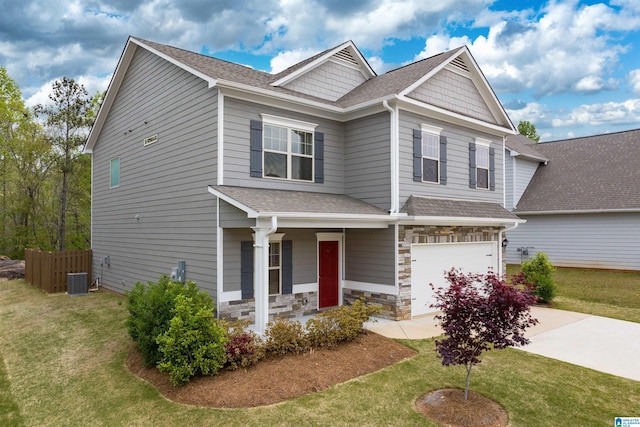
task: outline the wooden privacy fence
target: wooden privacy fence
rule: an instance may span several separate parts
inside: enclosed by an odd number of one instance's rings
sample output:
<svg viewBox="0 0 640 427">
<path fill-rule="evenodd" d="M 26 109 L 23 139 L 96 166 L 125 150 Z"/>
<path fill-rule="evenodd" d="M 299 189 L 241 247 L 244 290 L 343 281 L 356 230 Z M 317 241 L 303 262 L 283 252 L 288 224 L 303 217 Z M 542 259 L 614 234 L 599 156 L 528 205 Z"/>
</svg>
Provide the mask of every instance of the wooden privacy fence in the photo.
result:
<svg viewBox="0 0 640 427">
<path fill-rule="evenodd" d="M 92 277 L 92 250 L 69 250 L 53 252 L 43 251 L 36 249 L 27 249 L 25 252 L 25 278 L 27 282 L 43 290 L 48 293 L 63 292 L 67 291 L 67 273 L 87 273 L 89 284 Z"/>
</svg>

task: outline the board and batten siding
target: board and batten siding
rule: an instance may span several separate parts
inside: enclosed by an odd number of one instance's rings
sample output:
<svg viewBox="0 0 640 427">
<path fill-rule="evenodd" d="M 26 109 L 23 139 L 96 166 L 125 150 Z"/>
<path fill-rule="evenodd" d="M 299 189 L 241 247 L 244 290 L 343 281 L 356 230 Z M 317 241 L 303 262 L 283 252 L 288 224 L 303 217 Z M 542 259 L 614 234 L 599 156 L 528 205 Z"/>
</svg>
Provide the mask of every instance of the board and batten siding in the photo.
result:
<svg viewBox="0 0 640 427">
<path fill-rule="evenodd" d="M 506 253 L 508 264 L 521 264 L 521 253 L 516 249 L 529 246 L 529 256 L 534 256 L 538 252 L 545 252 L 555 266 L 590 268 L 640 270 L 640 221 L 640 213 L 596 213 L 590 214 L 542 215 L 519 215 L 526 223 L 507 233 L 509 242 Z M 523 260 L 529 258 L 524 255 Z"/>
<path fill-rule="evenodd" d="M 449 124 L 434 120 L 409 112 L 400 110 L 399 149 L 399 189 L 400 207 L 404 204 L 409 196 L 417 195 L 457 199 L 495 202 L 502 205 L 504 185 L 503 178 L 503 163 L 504 151 L 502 137 L 473 131 Z M 442 128 L 441 135 L 447 137 L 447 185 L 413 181 L 413 129 L 421 129 L 421 123 Z M 492 141 L 490 146 L 495 149 L 495 190 L 479 189 L 473 189 L 469 187 L 469 143 L 474 142 L 476 137 Z"/>
<path fill-rule="evenodd" d="M 130 289 L 137 282 L 156 281 L 177 266 L 179 260 L 186 260 L 186 279 L 194 281 L 214 297 L 216 292 L 216 200 L 207 190 L 207 186 L 216 183 L 217 147 L 217 93 L 202 80 L 139 47 L 133 59 L 93 151 L 92 226 L 93 272 L 100 276 L 105 287 L 120 292 Z M 120 157 L 120 185 L 110 189 L 110 160 Z M 157 142 L 144 146 L 144 139 L 157 134 Z M 100 258 L 110 257 L 110 265 L 100 266 Z"/>
<path fill-rule="evenodd" d="M 395 271 L 395 256 L 396 244 L 394 226 L 383 229 L 347 229 L 345 236 L 345 280 L 394 286 L 396 282 Z"/>
<path fill-rule="evenodd" d="M 344 189 L 346 194 L 386 210 L 390 209 L 390 193 L 391 189 L 390 178 L 390 123 L 389 114 L 384 112 L 345 123 L 344 138 L 345 144 L 345 172 Z"/>
<path fill-rule="evenodd" d="M 343 131 L 340 123 L 325 119 L 306 115 L 291 111 L 225 97 L 224 150 L 224 185 L 263 188 L 343 194 L 344 166 Z M 309 182 L 263 177 L 250 177 L 250 120 L 261 120 L 261 114 L 266 114 L 318 124 L 316 131 L 324 133 L 324 183 Z"/>
<path fill-rule="evenodd" d="M 361 71 L 353 66 L 347 65 L 338 60 L 330 60 L 310 71 L 307 72 L 284 86 L 288 89 L 327 100 L 335 101 L 343 96 L 361 84 L 366 80 Z"/>
<path fill-rule="evenodd" d="M 277 233 L 284 233 L 283 240 L 291 240 L 293 247 L 292 259 L 293 271 L 293 285 L 317 283 L 317 241 L 315 233 L 321 230 L 307 229 L 285 229 L 277 229 Z M 241 291 L 241 241 L 253 241 L 252 230 L 248 229 L 224 229 L 223 234 L 224 247 L 223 254 L 224 261 L 223 282 L 223 292 Z"/>
</svg>

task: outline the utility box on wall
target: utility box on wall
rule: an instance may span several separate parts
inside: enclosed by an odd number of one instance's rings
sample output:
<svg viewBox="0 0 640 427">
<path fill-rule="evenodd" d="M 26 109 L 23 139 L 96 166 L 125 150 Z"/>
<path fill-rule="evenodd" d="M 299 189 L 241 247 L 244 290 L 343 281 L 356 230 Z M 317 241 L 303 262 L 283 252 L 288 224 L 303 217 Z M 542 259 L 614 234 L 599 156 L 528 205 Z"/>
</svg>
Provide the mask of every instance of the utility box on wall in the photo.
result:
<svg viewBox="0 0 640 427">
<path fill-rule="evenodd" d="M 88 293 L 88 273 L 67 273 L 67 295 L 83 295 Z"/>
<path fill-rule="evenodd" d="M 172 268 L 171 275 L 171 279 L 172 281 L 185 283 L 186 281 L 186 261 L 182 260 L 178 261 L 178 267 L 176 267 Z"/>
</svg>

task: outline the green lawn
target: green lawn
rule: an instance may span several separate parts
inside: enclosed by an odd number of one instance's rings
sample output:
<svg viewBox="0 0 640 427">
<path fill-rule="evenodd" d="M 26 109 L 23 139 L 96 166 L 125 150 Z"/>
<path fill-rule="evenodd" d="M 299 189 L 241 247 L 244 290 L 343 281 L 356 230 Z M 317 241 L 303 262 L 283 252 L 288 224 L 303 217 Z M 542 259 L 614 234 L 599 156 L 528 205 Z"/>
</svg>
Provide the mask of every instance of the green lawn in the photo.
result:
<svg viewBox="0 0 640 427">
<path fill-rule="evenodd" d="M 421 352 L 418 356 L 369 375 L 338 385 L 328 390 L 267 407 L 247 409 L 223 410 L 177 404 L 164 399 L 152 386 L 126 371 L 125 360 L 131 342 L 123 325 L 126 315 L 122 297 L 104 292 L 84 296 L 46 295 L 21 281 L 0 281 L 0 426 L 124 426 L 223 425 L 227 426 L 270 425 L 401 425 L 405 426 L 433 425 L 415 410 L 414 400 L 426 392 L 443 387 L 464 387 L 464 367 L 444 368 L 435 356 L 433 340 L 404 342 Z M 512 349 L 487 354 L 472 374 L 471 389 L 497 401 L 509 412 L 512 426 L 578 425 L 582 426 L 613 425 L 614 416 L 640 416 L 640 382 L 631 381 Z M 274 382 L 279 377 L 274 371 Z"/>
<path fill-rule="evenodd" d="M 554 279 L 558 286 L 558 295 L 554 301 L 554 307 L 560 309 L 620 319 L 640 323 L 640 272 L 619 271 L 565 268 L 558 268 L 554 275 Z M 508 265 L 507 274 L 515 274 L 520 270 L 518 265 Z"/>
</svg>

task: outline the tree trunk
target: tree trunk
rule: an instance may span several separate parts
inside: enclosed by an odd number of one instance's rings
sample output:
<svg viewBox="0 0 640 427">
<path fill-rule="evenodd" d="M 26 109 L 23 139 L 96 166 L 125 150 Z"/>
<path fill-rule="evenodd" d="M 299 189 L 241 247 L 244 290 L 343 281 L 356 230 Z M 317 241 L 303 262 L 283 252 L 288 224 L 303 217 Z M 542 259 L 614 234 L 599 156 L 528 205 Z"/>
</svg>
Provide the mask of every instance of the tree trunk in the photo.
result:
<svg viewBox="0 0 640 427">
<path fill-rule="evenodd" d="M 60 208 L 59 231 L 58 229 L 59 239 L 59 250 L 65 250 L 65 242 L 66 238 L 65 234 L 66 226 L 66 207 L 67 197 L 68 175 L 66 171 L 63 171 L 62 189 L 61 190 L 60 201 L 61 203 Z"/>
<path fill-rule="evenodd" d="M 469 387 L 470 375 L 473 364 L 469 364 L 467 365 L 466 366 L 466 372 L 467 370 L 465 385 L 465 391 L 464 396 L 465 400 L 468 400 L 468 395 Z"/>
</svg>

